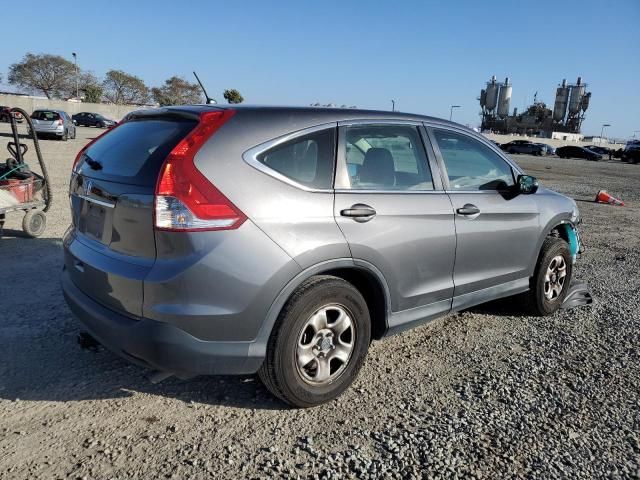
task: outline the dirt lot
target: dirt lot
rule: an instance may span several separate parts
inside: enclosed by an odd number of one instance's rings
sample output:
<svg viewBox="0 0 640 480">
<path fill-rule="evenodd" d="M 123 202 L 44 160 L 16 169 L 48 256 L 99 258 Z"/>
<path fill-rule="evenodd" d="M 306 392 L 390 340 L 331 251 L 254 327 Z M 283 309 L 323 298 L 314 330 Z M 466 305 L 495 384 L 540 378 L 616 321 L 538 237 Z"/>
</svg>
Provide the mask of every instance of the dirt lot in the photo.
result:
<svg viewBox="0 0 640 480">
<path fill-rule="evenodd" d="M 80 127 L 77 141 L 42 143 L 56 196 L 45 236 L 37 240 L 21 238 L 19 216 L 10 217 L 0 250 L 0 478 L 242 478 L 246 477 L 385 478 L 519 478 L 640 478 L 640 239 L 640 165 L 518 156 L 518 162 L 545 185 L 578 199 L 584 220 L 581 234 L 588 249 L 577 265 L 576 276 L 591 283 L 597 302 L 593 308 L 569 310 L 544 319 L 521 316 L 513 303 L 503 302 L 452 315 L 407 333 L 373 344 L 367 361 L 354 387 L 334 403 L 308 410 L 292 410 L 272 398 L 254 377 L 202 378 L 185 381 L 170 379 L 156 386 L 146 381 L 146 372 L 99 348 L 97 352 L 82 350 L 75 341 L 79 328 L 65 305 L 57 280 L 61 266 L 61 237 L 69 222 L 66 187 L 75 152 L 99 131 Z M 596 191 L 603 188 L 628 202 L 625 208 L 592 203 Z"/>
</svg>

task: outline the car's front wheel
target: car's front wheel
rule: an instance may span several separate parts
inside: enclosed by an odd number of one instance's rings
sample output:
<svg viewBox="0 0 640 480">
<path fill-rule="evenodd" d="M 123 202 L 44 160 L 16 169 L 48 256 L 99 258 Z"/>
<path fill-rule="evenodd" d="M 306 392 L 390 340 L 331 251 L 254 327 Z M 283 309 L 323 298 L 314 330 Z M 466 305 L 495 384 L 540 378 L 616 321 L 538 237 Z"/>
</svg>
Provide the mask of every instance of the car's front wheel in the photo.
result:
<svg viewBox="0 0 640 480">
<path fill-rule="evenodd" d="M 262 382 L 275 396 L 296 407 L 308 407 L 321 404 L 336 398 L 354 381 L 365 359 L 370 341 L 371 329 L 369 312 L 364 298 L 353 285 L 337 277 L 323 275 L 310 278 L 295 291 L 279 315 L 268 343 L 265 361 L 259 373 Z"/>
<path fill-rule="evenodd" d="M 560 308 L 569 289 L 572 275 L 572 257 L 568 243 L 559 237 L 550 236 L 546 238 L 542 246 L 539 257 L 529 291 L 525 294 L 530 312 L 536 315 L 544 316 L 552 314 Z"/>
</svg>

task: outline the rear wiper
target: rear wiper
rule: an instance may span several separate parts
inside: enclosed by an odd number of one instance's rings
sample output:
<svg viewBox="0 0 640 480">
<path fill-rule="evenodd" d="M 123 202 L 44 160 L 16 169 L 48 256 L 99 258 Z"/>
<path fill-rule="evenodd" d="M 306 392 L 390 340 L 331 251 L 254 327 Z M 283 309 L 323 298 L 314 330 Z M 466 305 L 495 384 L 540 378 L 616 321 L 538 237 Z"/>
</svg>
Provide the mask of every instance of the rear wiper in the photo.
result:
<svg viewBox="0 0 640 480">
<path fill-rule="evenodd" d="M 91 169 L 96 170 L 100 170 L 103 168 L 101 163 L 97 161 L 92 159 L 87 155 L 85 153 L 85 163 L 87 163 Z"/>
</svg>

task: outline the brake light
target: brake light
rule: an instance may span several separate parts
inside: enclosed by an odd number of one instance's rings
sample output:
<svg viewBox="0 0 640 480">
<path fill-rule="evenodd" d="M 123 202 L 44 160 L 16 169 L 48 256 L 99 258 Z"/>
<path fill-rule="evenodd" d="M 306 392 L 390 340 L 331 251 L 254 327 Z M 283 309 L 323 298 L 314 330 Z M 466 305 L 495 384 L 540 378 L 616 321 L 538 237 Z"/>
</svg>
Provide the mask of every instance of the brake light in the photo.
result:
<svg viewBox="0 0 640 480">
<path fill-rule="evenodd" d="M 124 123 L 125 122 L 121 122 L 110 128 L 100 134 L 84 146 L 77 154 L 72 167 L 72 172 L 77 173 L 77 169 L 80 160 L 84 152 L 92 145 L 105 135 Z"/>
<path fill-rule="evenodd" d="M 178 231 L 202 231 L 236 229 L 246 220 L 246 216 L 209 181 L 195 166 L 194 161 L 195 155 L 208 139 L 235 114 L 233 110 L 219 111 L 201 113 L 198 125 L 182 140 L 174 148 L 164 162 L 156 185 L 155 208 L 155 226 L 157 230 Z"/>
<path fill-rule="evenodd" d="M 57 121 L 58 125 L 63 125 L 63 121 L 62 119 L 58 119 Z"/>
</svg>

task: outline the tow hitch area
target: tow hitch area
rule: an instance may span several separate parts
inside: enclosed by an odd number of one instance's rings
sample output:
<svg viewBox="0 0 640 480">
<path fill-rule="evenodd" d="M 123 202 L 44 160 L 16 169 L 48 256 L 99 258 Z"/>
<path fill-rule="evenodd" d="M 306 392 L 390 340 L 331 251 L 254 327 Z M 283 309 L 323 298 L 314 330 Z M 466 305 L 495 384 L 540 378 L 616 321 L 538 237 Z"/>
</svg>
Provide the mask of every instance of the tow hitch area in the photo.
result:
<svg viewBox="0 0 640 480">
<path fill-rule="evenodd" d="M 173 376 L 173 373 L 164 371 L 155 371 L 151 373 L 150 373 L 147 378 L 153 384 L 157 384 Z"/>
<path fill-rule="evenodd" d="M 569 309 L 581 306 L 589 305 L 593 304 L 593 298 L 591 290 L 587 283 L 582 282 L 578 283 L 575 283 L 571 285 L 561 307 L 563 309 Z"/>
<path fill-rule="evenodd" d="M 96 339 L 87 332 L 83 331 L 77 335 L 77 341 L 81 348 L 87 350 L 93 351 L 97 351 L 100 344 Z"/>
</svg>

